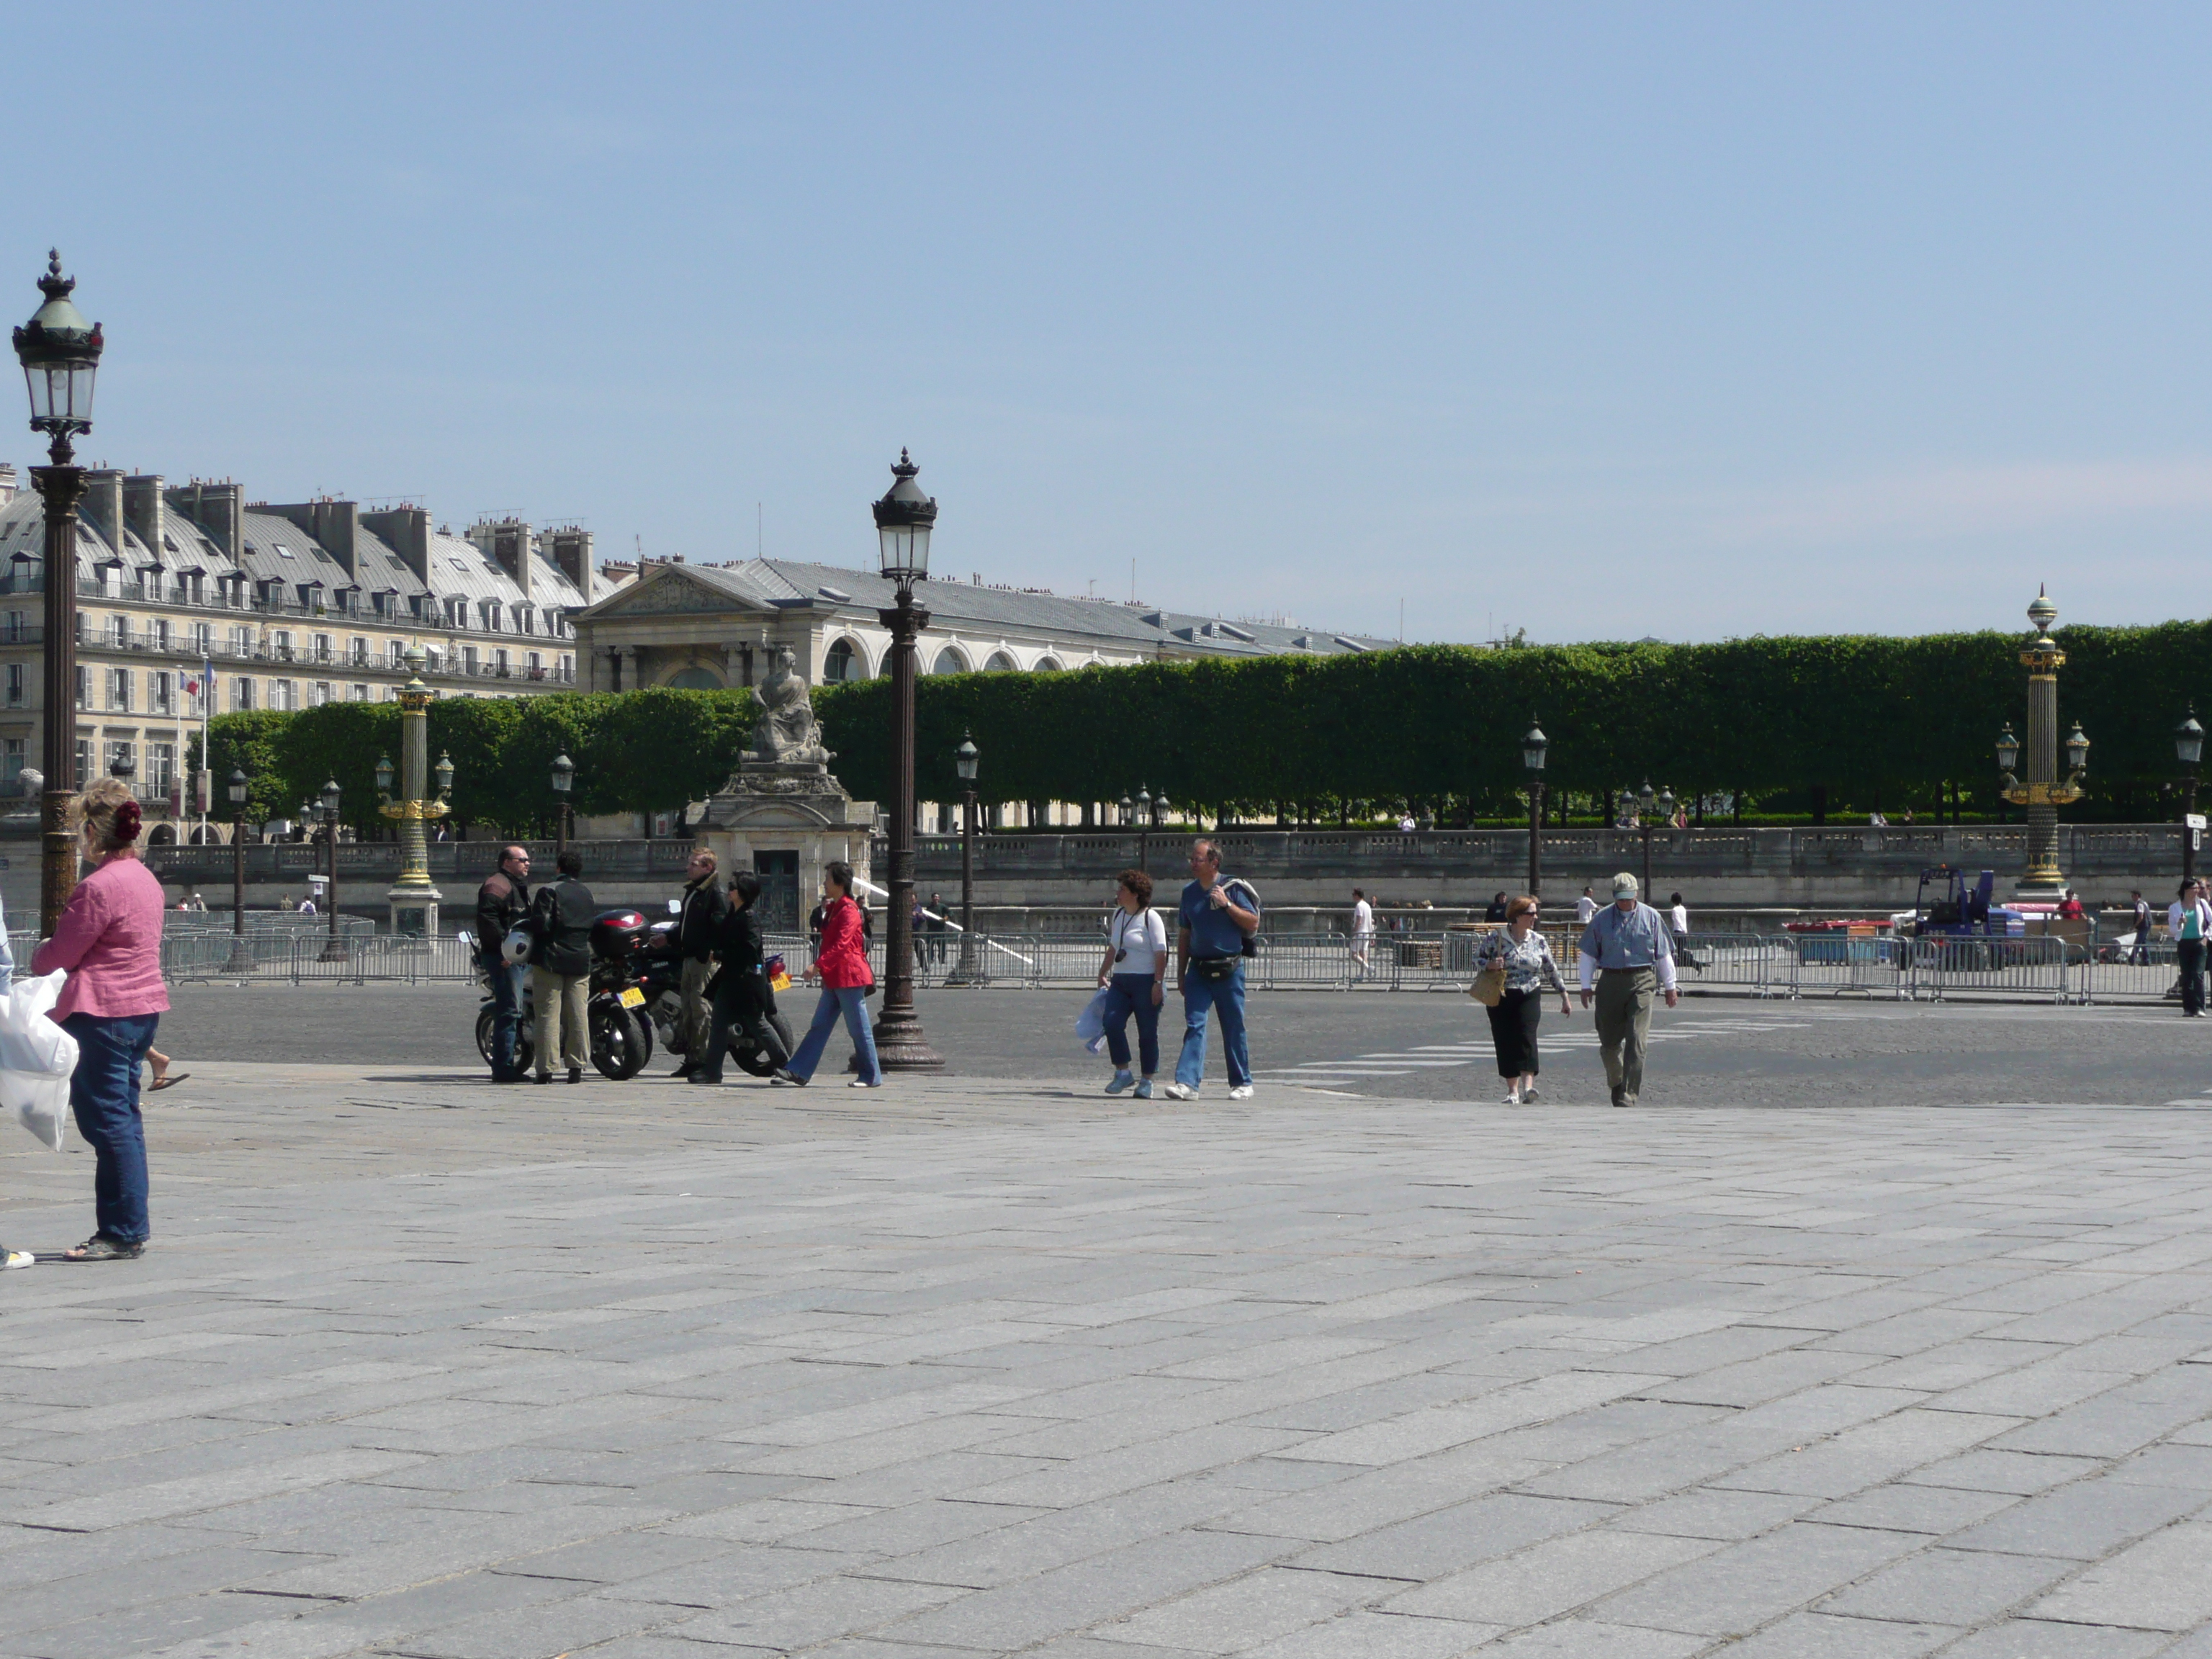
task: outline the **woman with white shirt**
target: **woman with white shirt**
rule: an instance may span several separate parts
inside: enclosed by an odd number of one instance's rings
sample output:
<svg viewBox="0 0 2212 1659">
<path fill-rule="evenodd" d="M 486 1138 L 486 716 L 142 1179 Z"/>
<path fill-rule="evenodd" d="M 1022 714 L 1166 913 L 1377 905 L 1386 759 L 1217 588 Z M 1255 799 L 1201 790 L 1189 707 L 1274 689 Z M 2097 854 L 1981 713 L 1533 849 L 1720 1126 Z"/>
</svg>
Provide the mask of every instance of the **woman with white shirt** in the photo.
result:
<svg viewBox="0 0 2212 1659">
<path fill-rule="evenodd" d="M 1154 885 L 1146 872 L 1129 868 L 1117 877 L 1115 908 L 1109 914 L 1106 951 L 1097 975 L 1097 984 L 1109 992 L 1103 1024 L 1115 1073 L 1104 1092 L 1115 1096 L 1133 1087 L 1135 1098 L 1150 1099 L 1159 1060 L 1158 1024 L 1169 951 L 1164 923 L 1150 905 Z M 1133 1077 L 1127 1025 L 1133 1012 L 1137 1020 L 1141 1079 Z"/>
<path fill-rule="evenodd" d="M 2204 1016 L 2204 975 L 2208 938 L 2212 938 L 2212 905 L 2207 905 L 2203 881 L 2191 878 L 2180 884 L 2177 902 L 2169 907 L 2169 936 L 2175 943 L 2184 1015 L 2189 1018 Z"/>
<path fill-rule="evenodd" d="M 1702 966 L 1692 955 L 1688 947 L 1689 921 L 1688 914 L 1681 894 L 1677 890 L 1671 895 L 1668 923 L 1674 945 L 1674 954 L 1679 964 L 1684 967 L 1696 969 Z"/>
</svg>

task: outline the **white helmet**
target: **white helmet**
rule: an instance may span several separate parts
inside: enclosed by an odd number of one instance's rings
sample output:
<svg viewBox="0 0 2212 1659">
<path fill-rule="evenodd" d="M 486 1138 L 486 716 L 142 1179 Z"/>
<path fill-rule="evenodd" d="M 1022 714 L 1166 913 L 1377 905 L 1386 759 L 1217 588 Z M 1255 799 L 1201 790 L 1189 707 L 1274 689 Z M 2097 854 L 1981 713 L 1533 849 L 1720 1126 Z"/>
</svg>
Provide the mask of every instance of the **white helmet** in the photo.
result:
<svg viewBox="0 0 2212 1659">
<path fill-rule="evenodd" d="M 535 938 L 526 924 L 518 924 L 504 935 L 499 950 L 502 959 L 508 965 L 518 965 L 526 963 Z"/>
</svg>

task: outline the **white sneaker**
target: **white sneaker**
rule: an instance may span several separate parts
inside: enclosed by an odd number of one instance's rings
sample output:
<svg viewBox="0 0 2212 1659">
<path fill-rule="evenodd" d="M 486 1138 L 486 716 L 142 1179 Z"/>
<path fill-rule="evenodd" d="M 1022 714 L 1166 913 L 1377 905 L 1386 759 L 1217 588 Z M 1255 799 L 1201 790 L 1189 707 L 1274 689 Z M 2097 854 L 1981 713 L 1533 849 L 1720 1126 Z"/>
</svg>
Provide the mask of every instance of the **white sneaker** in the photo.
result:
<svg viewBox="0 0 2212 1659">
<path fill-rule="evenodd" d="M 33 1267 L 36 1260 L 34 1255 L 29 1252 L 6 1249 L 0 1246 L 0 1270 L 25 1269 Z"/>
<path fill-rule="evenodd" d="M 1109 1096 L 1115 1096 L 1134 1086 L 1135 1079 L 1129 1071 L 1117 1069 L 1103 1092 Z"/>
<path fill-rule="evenodd" d="M 1164 1092 L 1169 1098 L 1179 1101 L 1191 1100 L 1198 1097 L 1199 1090 L 1194 1086 L 1187 1086 L 1176 1082 L 1165 1086 Z"/>
<path fill-rule="evenodd" d="M 848 1086 L 855 1089 L 870 1089 L 880 1087 L 880 1082 L 871 1082 L 855 1078 Z"/>
<path fill-rule="evenodd" d="M 1229 1098 L 1235 1100 L 1243 1100 L 1251 1098 L 1254 1093 L 1253 1085 L 1248 1085 L 1233 1086 L 1229 1091 Z"/>
</svg>

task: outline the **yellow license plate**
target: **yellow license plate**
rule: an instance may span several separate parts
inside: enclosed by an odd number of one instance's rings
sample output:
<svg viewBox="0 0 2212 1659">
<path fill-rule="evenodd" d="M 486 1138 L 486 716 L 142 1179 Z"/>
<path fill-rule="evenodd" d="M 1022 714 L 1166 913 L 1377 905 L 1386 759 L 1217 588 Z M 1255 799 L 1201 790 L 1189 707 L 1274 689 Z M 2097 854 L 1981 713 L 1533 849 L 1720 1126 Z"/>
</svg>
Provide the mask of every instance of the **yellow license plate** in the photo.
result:
<svg viewBox="0 0 2212 1659">
<path fill-rule="evenodd" d="M 642 1007 L 646 1000 L 641 989 L 633 987 L 625 988 L 619 994 L 618 1000 L 620 1006 L 628 1008 Z"/>
</svg>

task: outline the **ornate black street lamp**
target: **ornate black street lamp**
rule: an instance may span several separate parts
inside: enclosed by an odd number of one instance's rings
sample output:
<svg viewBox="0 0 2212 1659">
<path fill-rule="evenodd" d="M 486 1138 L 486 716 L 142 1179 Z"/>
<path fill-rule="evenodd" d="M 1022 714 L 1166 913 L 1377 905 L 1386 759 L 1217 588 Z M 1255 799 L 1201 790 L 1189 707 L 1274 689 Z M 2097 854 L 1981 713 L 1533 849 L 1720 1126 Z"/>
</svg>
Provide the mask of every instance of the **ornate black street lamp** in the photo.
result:
<svg viewBox="0 0 2212 1659">
<path fill-rule="evenodd" d="M 242 769 L 234 767 L 228 783 L 228 797 L 234 811 L 234 940 L 230 957 L 224 968 L 224 975 L 250 975 L 253 966 L 251 952 L 246 939 L 246 866 L 245 811 L 251 781 Z"/>
<path fill-rule="evenodd" d="M 2202 758 L 2204 732 L 2194 716 L 2192 702 L 2183 722 L 2174 729 L 2176 756 L 2185 771 L 2185 823 L 2182 843 L 2182 876 L 2185 882 L 2195 878 L 2197 843 L 2200 831 L 2195 824 L 2199 765 Z"/>
<path fill-rule="evenodd" d="M 1542 732 L 1535 716 L 1532 714 L 1532 726 L 1522 741 L 1522 759 L 1529 777 L 1530 817 L 1527 890 L 1530 896 L 1540 898 L 1541 862 L 1541 836 L 1545 790 L 1544 771 L 1546 767 L 1549 740 Z"/>
<path fill-rule="evenodd" d="M 327 962 L 343 962 L 346 955 L 339 930 L 337 883 L 337 847 L 339 817 L 342 798 L 339 787 L 333 778 L 327 781 L 320 794 L 320 817 L 325 826 L 327 846 L 325 900 L 328 914 L 328 940 L 319 959 Z"/>
<path fill-rule="evenodd" d="M 569 796 L 574 780 L 574 765 L 564 751 L 556 756 L 551 763 L 550 785 L 557 798 L 558 813 L 556 853 L 566 853 L 569 831 Z"/>
<path fill-rule="evenodd" d="M 46 301 L 27 324 L 13 331 L 14 346 L 27 377 L 33 429 L 48 434 L 50 465 L 30 471 L 44 508 L 43 584 L 43 738 L 46 790 L 42 804 L 41 937 L 51 937 L 78 875 L 78 852 L 67 823 L 67 805 L 79 782 L 75 765 L 76 510 L 85 486 L 84 471 L 74 465 L 73 437 L 90 431 L 94 385 L 105 341 L 100 324 L 88 324 L 70 299 L 76 281 L 62 276 L 58 251 L 51 251 L 48 271 L 38 283 Z"/>
<path fill-rule="evenodd" d="M 980 752 L 972 739 L 972 732 L 963 730 L 963 741 L 955 753 L 956 773 L 963 786 L 961 937 L 960 983 L 974 985 L 980 963 L 974 944 L 973 888 L 974 863 L 973 855 L 977 799 L 975 786 L 980 763 Z"/>
<path fill-rule="evenodd" d="M 1649 904 L 1651 896 L 1651 851 L 1652 817 L 1656 809 L 1656 796 L 1647 777 L 1637 796 L 1639 808 L 1638 821 L 1642 840 L 1642 867 L 1643 900 Z"/>
<path fill-rule="evenodd" d="M 1148 872 L 1148 854 L 1149 835 L 1153 824 L 1153 799 L 1147 787 L 1140 783 L 1140 790 L 1136 800 L 1137 820 L 1139 829 L 1139 842 L 1138 868 Z"/>
<path fill-rule="evenodd" d="M 914 602 L 914 584 L 927 580 L 930 541 L 939 507 L 914 482 L 918 470 L 905 449 L 893 468 L 895 484 L 872 507 L 879 538 L 879 572 L 896 586 L 896 604 L 878 611 L 879 622 L 890 632 L 893 688 L 893 793 L 890 827 L 884 996 L 873 1036 L 879 1061 L 884 1071 L 942 1070 L 945 1062 L 929 1046 L 914 1007 L 913 911 L 915 876 L 916 638 L 929 613 Z"/>
</svg>

